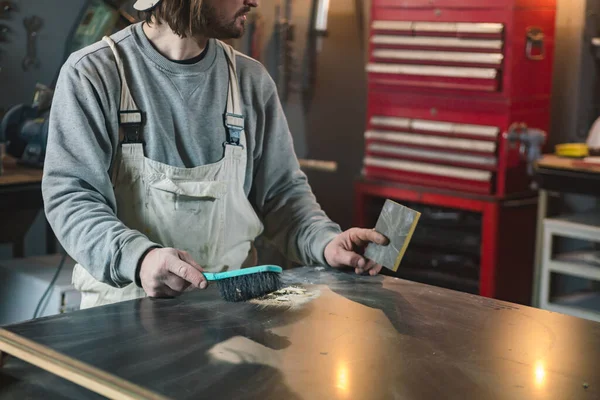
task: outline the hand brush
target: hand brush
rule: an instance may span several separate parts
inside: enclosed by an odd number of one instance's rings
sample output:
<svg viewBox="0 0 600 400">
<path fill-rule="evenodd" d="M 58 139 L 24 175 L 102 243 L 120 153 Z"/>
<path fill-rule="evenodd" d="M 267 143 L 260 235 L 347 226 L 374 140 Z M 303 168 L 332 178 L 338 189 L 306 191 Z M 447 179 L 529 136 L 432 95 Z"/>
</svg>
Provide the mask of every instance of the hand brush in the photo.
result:
<svg viewBox="0 0 600 400">
<path fill-rule="evenodd" d="M 271 265 L 265 265 L 218 273 L 203 273 L 205 277 L 208 281 L 216 281 L 221 295 L 226 301 L 233 302 L 245 301 L 263 296 L 274 291 L 279 290 L 282 286 L 280 275 L 282 271 L 282 267 Z"/>
</svg>

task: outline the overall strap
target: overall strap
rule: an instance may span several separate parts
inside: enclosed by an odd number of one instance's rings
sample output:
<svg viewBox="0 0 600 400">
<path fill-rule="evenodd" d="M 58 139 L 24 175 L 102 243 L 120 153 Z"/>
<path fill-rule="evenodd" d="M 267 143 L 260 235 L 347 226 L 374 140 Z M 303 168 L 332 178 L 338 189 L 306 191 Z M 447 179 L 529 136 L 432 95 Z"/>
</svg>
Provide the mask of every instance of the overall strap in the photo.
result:
<svg viewBox="0 0 600 400">
<path fill-rule="evenodd" d="M 244 118 L 241 107 L 240 94 L 236 69 L 235 52 L 232 47 L 220 41 L 218 42 L 224 50 L 228 64 L 229 78 L 227 105 L 227 109 L 224 118 L 225 125 L 227 129 L 227 139 L 226 144 L 230 145 L 241 146 L 240 140 L 244 127 Z"/>
<path fill-rule="evenodd" d="M 124 69 L 123 61 L 115 43 L 110 37 L 104 35 L 103 39 L 110 47 L 114 55 L 116 62 L 121 82 L 121 95 L 119 111 L 119 124 L 123 131 L 124 137 L 122 143 L 142 143 L 141 131 L 142 125 L 142 114 L 131 94 L 127 81 Z"/>
</svg>

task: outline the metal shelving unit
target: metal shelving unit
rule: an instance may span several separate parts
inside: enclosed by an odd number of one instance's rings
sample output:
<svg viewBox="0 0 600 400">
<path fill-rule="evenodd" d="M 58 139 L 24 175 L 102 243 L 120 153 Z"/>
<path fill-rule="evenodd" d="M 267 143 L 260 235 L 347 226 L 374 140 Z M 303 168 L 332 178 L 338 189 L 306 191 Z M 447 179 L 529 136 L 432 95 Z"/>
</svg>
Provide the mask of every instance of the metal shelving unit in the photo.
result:
<svg viewBox="0 0 600 400">
<path fill-rule="evenodd" d="M 574 316 L 600 322 L 600 289 L 571 293 L 564 295 L 553 295 L 551 288 L 552 280 L 552 274 L 575 277 L 600 283 L 600 257 L 596 260 L 595 253 L 600 253 L 596 251 L 570 253 L 553 255 L 552 251 L 555 238 L 568 238 L 588 241 L 595 243 L 600 243 L 600 211 L 585 213 L 543 219 L 543 238 L 541 266 L 541 280 L 539 296 L 539 304 L 541 308 Z"/>
</svg>

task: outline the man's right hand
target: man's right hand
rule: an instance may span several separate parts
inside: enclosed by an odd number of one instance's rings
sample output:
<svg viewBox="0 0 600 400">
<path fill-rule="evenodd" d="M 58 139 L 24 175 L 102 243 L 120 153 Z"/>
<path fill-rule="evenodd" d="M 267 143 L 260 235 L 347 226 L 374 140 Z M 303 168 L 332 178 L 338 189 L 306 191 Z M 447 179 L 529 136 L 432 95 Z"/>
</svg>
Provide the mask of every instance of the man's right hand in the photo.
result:
<svg viewBox="0 0 600 400">
<path fill-rule="evenodd" d="M 202 267 L 195 262 L 188 252 L 171 248 L 156 248 L 147 253 L 142 262 L 139 274 L 142 286 L 147 295 L 151 297 L 175 297 L 180 295 L 191 285 L 198 288 L 203 289 L 207 287 L 207 282 L 204 276 Z"/>
</svg>

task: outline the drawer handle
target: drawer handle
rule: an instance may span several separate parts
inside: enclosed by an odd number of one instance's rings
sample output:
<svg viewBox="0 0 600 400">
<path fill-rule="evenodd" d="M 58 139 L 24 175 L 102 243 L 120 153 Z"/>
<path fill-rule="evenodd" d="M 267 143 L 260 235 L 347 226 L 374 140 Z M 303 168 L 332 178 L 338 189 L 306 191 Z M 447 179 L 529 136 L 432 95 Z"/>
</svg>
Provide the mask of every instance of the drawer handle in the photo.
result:
<svg viewBox="0 0 600 400">
<path fill-rule="evenodd" d="M 527 36 L 526 54 L 528 59 L 536 61 L 545 60 L 545 36 L 541 28 L 537 27 L 531 27 L 527 29 L 526 37 Z M 539 54 L 534 54 L 534 48 L 539 50 Z"/>
</svg>

